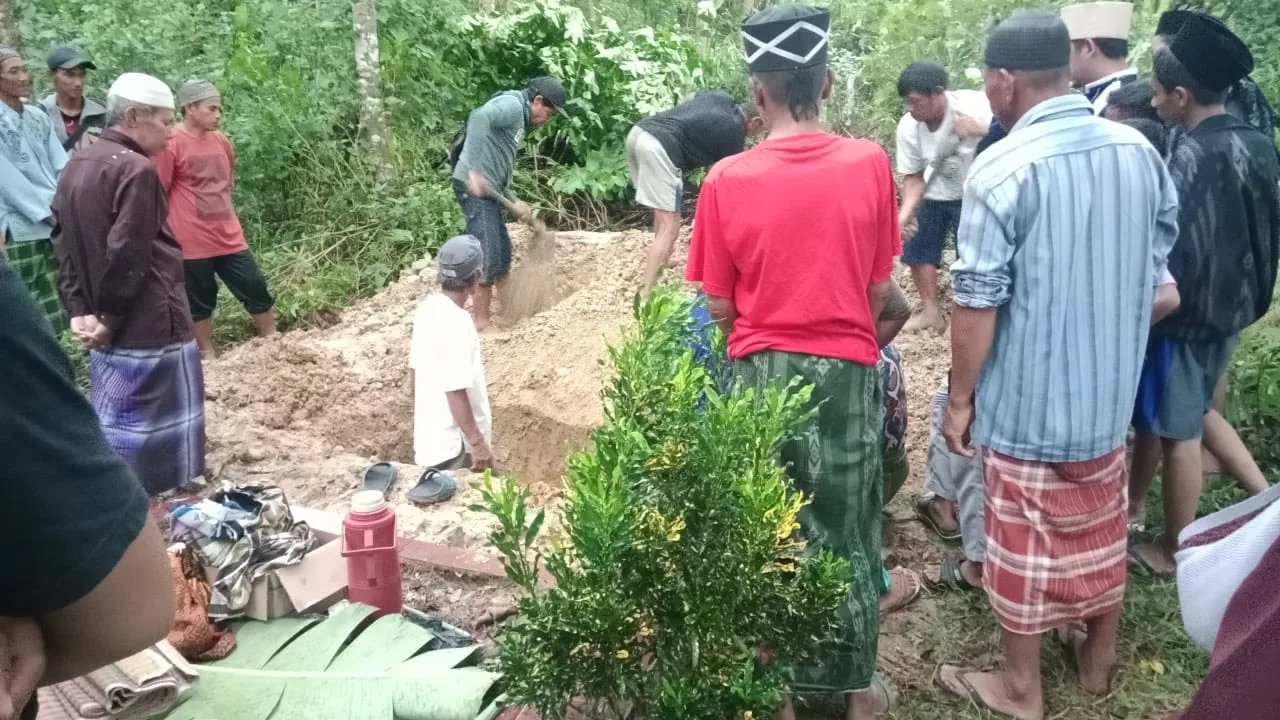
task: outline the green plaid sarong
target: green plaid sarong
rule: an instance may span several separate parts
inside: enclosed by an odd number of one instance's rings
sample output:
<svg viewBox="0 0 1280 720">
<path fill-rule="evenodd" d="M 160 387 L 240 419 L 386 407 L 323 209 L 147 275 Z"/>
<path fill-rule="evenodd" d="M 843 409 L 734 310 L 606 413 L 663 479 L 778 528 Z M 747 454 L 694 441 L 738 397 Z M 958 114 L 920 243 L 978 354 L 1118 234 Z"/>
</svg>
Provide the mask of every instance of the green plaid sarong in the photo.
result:
<svg viewBox="0 0 1280 720">
<path fill-rule="evenodd" d="M 824 547 L 849 561 L 850 592 L 839 613 L 843 630 L 827 645 L 823 667 L 799 669 L 792 688 L 797 694 L 846 692 L 869 689 L 875 669 L 879 626 L 878 602 L 884 580 L 881 553 L 882 500 L 884 489 L 882 470 L 882 392 L 877 368 L 840 360 L 768 350 L 734 361 L 735 381 L 760 390 L 773 379 L 785 384 L 795 377 L 814 385 L 813 400 L 818 403 L 818 415 L 793 439 L 780 446 L 780 459 L 795 487 L 812 501 L 797 516 L 804 538 L 812 547 Z"/>
<path fill-rule="evenodd" d="M 51 241 L 46 239 L 32 241 L 15 242 L 11 240 L 6 243 L 6 257 L 9 264 L 21 277 L 36 303 L 48 320 L 56 337 L 70 327 L 61 306 L 57 286 L 57 263 Z"/>
</svg>

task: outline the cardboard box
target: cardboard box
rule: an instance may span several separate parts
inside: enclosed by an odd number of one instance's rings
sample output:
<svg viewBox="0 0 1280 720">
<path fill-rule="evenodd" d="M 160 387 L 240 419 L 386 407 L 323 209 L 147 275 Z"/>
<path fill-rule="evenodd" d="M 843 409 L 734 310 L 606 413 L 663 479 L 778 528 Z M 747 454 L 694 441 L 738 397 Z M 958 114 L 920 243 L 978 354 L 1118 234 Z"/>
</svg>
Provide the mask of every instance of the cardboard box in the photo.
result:
<svg viewBox="0 0 1280 720">
<path fill-rule="evenodd" d="M 346 597 L 347 585 L 346 561 L 341 554 L 341 517 L 336 514 L 304 508 L 293 508 L 294 520 L 308 523 L 319 542 L 299 563 L 277 569 L 254 581 L 246 615 L 252 619 L 266 620 L 294 613 L 321 612 Z"/>
</svg>

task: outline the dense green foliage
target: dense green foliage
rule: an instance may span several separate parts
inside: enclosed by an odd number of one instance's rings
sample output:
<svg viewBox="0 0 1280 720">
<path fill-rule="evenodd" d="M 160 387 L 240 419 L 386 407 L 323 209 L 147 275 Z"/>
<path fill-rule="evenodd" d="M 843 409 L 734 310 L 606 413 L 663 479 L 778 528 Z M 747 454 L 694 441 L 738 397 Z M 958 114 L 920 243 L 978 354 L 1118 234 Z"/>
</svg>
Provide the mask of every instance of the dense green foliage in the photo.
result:
<svg viewBox="0 0 1280 720">
<path fill-rule="evenodd" d="M 27 58 L 36 69 L 49 46 L 76 43 L 99 63 L 100 70 L 90 76 L 90 91 L 100 96 L 116 73 L 131 69 L 154 73 L 175 86 L 192 76 L 211 78 L 224 91 L 227 129 L 239 152 L 237 203 L 248 234 L 278 293 L 278 311 L 286 327 L 371 293 L 461 227 L 443 164 L 445 146 L 470 110 L 494 92 L 518 86 L 536 74 L 559 74 L 573 99 L 572 113 L 529 135 L 517 189 L 562 225 L 603 226 L 629 216 L 617 211 L 629 198 L 621 144 L 632 122 L 703 87 L 722 87 L 740 98 L 746 91 L 737 27 L 742 16 L 769 3 L 753 0 L 703 0 L 588 3 L 580 0 L 379 0 L 381 68 L 399 177 L 390 185 L 378 185 L 356 144 L 359 104 L 349 0 L 206 0 L 177 4 L 152 0 L 100 0 L 74 4 L 58 0 L 13 0 Z M 1019 0 L 833 0 L 833 65 L 838 81 L 825 118 L 833 128 L 870 136 L 891 147 L 893 127 L 903 111 L 894 89 L 898 71 L 915 58 L 935 58 L 952 70 L 957 85 L 977 87 L 981 46 L 990 23 L 1025 4 Z M 1209 0 L 1213 10 L 1227 14 L 1258 53 L 1258 79 L 1273 97 L 1280 96 L 1280 25 L 1271 3 Z M 1146 37 L 1169 0 L 1140 0 L 1134 37 Z M 1142 62 L 1146 44 L 1135 42 L 1135 56 Z"/>
<path fill-rule="evenodd" d="M 501 522 L 493 543 L 507 557 L 509 577 L 529 593 L 520 603 L 520 620 L 503 636 L 501 662 L 512 698 L 536 708 L 544 718 L 560 718 L 571 698 L 588 697 L 633 710 L 629 717 L 669 720 L 714 720 L 771 716 L 788 667 L 812 654 L 835 621 L 835 611 L 847 591 L 847 565 L 827 553 L 807 554 L 795 534 L 803 498 L 792 490 L 775 458 L 775 445 L 811 412 L 810 387 L 773 388 L 758 396 L 750 390 L 721 395 L 716 381 L 687 350 L 695 332 L 689 312 L 692 300 L 666 285 L 636 308 L 636 323 L 610 351 L 616 375 L 606 392 L 606 423 L 594 433 L 592 450 L 570 458 L 565 490 L 565 542 L 549 552 L 544 563 L 556 586 L 540 590 L 532 545 L 543 516 L 527 519 L 524 492 L 511 478 L 484 487 L 486 506 Z"/>
<path fill-rule="evenodd" d="M 1259 324 L 1244 332 L 1234 357 L 1229 388 L 1228 415 L 1265 471 L 1280 471 L 1280 302 Z"/>
</svg>

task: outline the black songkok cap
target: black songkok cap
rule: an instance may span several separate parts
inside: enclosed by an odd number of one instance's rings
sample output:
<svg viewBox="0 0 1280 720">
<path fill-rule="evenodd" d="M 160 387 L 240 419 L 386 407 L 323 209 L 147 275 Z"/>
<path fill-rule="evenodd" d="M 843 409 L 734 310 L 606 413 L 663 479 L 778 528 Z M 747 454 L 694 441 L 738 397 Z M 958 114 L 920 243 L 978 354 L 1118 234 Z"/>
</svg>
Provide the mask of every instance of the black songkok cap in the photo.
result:
<svg viewBox="0 0 1280 720">
<path fill-rule="evenodd" d="M 1070 63 L 1071 45 L 1070 34 L 1060 15 L 1042 10 L 1021 10 L 1002 22 L 992 31 L 987 43 L 984 60 L 988 68 L 1031 72 L 1066 68 Z"/>
<path fill-rule="evenodd" d="M 745 53 L 749 71 L 754 73 L 796 70 L 826 65 L 828 59 L 830 14 L 825 8 L 801 5 L 783 5 L 762 10 L 743 22 L 741 28 Z"/>
<path fill-rule="evenodd" d="M 1169 43 L 1168 48 L 1192 77 L 1211 91 L 1222 92 L 1251 72 L 1254 67 L 1254 59 L 1248 47 L 1222 23 L 1210 21 L 1197 15 L 1187 18 Z"/>
<path fill-rule="evenodd" d="M 1159 19 L 1155 34 L 1171 38 L 1180 30 L 1188 18 L 1195 17 L 1225 28 L 1225 24 L 1218 18 L 1200 11 L 1187 9 L 1165 11 Z"/>
</svg>

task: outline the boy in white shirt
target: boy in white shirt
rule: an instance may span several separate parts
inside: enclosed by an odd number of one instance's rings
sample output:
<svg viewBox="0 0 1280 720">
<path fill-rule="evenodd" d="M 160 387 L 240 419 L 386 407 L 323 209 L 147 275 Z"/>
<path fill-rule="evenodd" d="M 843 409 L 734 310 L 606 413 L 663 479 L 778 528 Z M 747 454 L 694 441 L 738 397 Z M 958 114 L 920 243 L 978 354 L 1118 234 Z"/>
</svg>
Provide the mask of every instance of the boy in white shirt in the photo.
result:
<svg viewBox="0 0 1280 720">
<path fill-rule="evenodd" d="M 921 301 L 920 307 L 904 329 L 908 333 L 930 328 L 942 333 L 947 326 L 938 303 L 937 273 L 947 235 L 955 235 L 959 222 L 964 181 L 978 144 L 989 130 L 992 114 L 985 93 L 971 90 L 947 91 L 948 77 L 945 68 L 930 62 L 916 62 L 907 67 L 899 77 L 898 90 L 907 110 L 897 128 L 897 171 L 904 176 L 899 221 L 904 240 L 902 261 L 911 268 L 912 277 Z"/>
<path fill-rule="evenodd" d="M 491 413 L 481 355 L 479 338 L 472 317 L 464 307 L 481 280 L 483 253 L 479 240 L 470 234 L 449 238 L 436 255 L 441 290 L 425 298 L 416 309 L 410 355 L 414 392 L 414 464 L 438 471 L 467 466 L 474 472 L 481 472 L 493 466 Z M 470 462 L 465 462 L 469 450 Z"/>
</svg>

